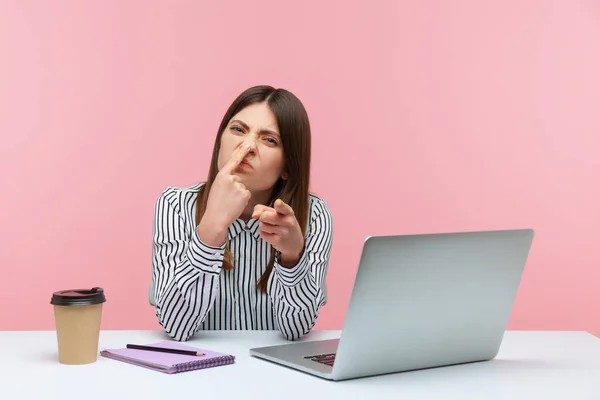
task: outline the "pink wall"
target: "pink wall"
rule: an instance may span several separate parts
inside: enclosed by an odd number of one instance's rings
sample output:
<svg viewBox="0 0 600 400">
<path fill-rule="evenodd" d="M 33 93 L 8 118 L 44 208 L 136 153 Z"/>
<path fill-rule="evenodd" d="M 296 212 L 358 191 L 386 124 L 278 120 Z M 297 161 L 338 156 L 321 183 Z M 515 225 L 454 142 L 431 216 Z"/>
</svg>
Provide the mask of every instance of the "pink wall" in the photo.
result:
<svg viewBox="0 0 600 400">
<path fill-rule="evenodd" d="M 285 87 L 297 93 L 309 110 L 314 131 L 313 190 L 327 199 L 335 216 L 336 235 L 329 276 L 330 300 L 318 321 L 318 328 L 340 328 L 364 236 L 375 234 L 531 227 L 538 231 L 510 322 L 511 329 L 584 329 L 600 335 L 600 73 L 600 4 L 596 1 L 433 2 L 429 1 L 380 2 L 378 8 L 354 2 L 262 2 L 138 1 L 0 1 L 0 186 L 2 190 L 0 213 L 0 329 L 53 329 L 50 295 L 56 289 L 102 285 L 109 296 L 103 324 L 104 329 L 140 329 L 159 328 L 145 297 L 151 269 L 151 229 L 154 200 L 166 185 L 189 185 L 205 177 L 216 127 L 228 104 L 242 89 L 260 82 Z"/>
</svg>

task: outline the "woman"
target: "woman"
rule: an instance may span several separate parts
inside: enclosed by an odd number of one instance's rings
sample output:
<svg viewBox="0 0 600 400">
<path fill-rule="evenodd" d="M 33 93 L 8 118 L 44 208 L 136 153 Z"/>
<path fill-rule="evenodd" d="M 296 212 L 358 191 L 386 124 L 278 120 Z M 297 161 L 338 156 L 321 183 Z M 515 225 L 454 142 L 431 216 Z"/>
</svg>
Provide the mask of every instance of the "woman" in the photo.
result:
<svg viewBox="0 0 600 400">
<path fill-rule="evenodd" d="M 155 312 L 159 322 L 169 336 L 178 341 L 189 340 L 198 330 L 279 330 L 287 340 L 295 340 L 310 332 L 326 299 L 325 281 L 332 243 L 332 216 L 325 201 L 309 192 L 311 141 L 309 120 L 302 103 L 289 91 L 268 86 L 258 86 L 246 90 L 235 99 L 222 120 L 216 137 L 207 181 L 187 188 L 166 188 L 157 200 L 153 233 L 153 276 Z"/>
</svg>

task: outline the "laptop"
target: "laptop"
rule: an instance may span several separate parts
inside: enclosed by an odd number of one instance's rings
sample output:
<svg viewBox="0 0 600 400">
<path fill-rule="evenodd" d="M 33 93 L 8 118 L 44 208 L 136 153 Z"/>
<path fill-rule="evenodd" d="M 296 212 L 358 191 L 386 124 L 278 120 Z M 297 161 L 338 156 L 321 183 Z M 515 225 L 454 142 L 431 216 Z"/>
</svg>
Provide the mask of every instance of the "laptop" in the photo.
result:
<svg viewBox="0 0 600 400">
<path fill-rule="evenodd" d="M 498 353 L 533 239 L 534 233 L 531 229 L 382 236 L 370 236 L 364 241 L 352 293 L 339 338 L 327 340 L 306 340 L 308 336 L 296 342 L 249 349 L 251 356 L 326 379 L 335 381 L 430 368 L 485 361 L 495 358 Z"/>
</svg>

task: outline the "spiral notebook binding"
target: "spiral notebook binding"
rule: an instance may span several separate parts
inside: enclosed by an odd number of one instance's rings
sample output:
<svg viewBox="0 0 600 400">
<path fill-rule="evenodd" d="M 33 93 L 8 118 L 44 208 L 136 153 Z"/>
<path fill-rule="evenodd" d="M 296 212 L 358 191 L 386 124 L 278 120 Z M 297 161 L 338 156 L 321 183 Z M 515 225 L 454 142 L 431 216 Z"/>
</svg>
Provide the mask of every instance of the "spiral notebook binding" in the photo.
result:
<svg viewBox="0 0 600 400">
<path fill-rule="evenodd" d="M 179 364 L 176 367 L 176 372 L 181 372 L 200 369 L 209 368 L 224 365 L 231 364 L 235 361 L 235 356 L 231 355 L 227 355 L 209 359 L 211 360 L 205 360 L 193 361 L 185 363 Z"/>
</svg>

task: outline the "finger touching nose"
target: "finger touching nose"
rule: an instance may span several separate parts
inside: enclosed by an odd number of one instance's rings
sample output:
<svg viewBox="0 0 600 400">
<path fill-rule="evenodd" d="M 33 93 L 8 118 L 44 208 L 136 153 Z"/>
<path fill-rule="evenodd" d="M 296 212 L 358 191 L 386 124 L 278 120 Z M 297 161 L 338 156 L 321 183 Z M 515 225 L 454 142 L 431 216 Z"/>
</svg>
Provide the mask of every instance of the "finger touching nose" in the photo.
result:
<svg viewBox="0 0 600 400">
<path fill-rule="evenodd" d="M 247 145 L 249 149 L 249 152 L 255 152 L 256 150 L 256 142 L 254 138 L 248 138 L 243 141 L 242 146 Z"/>
</svg>

